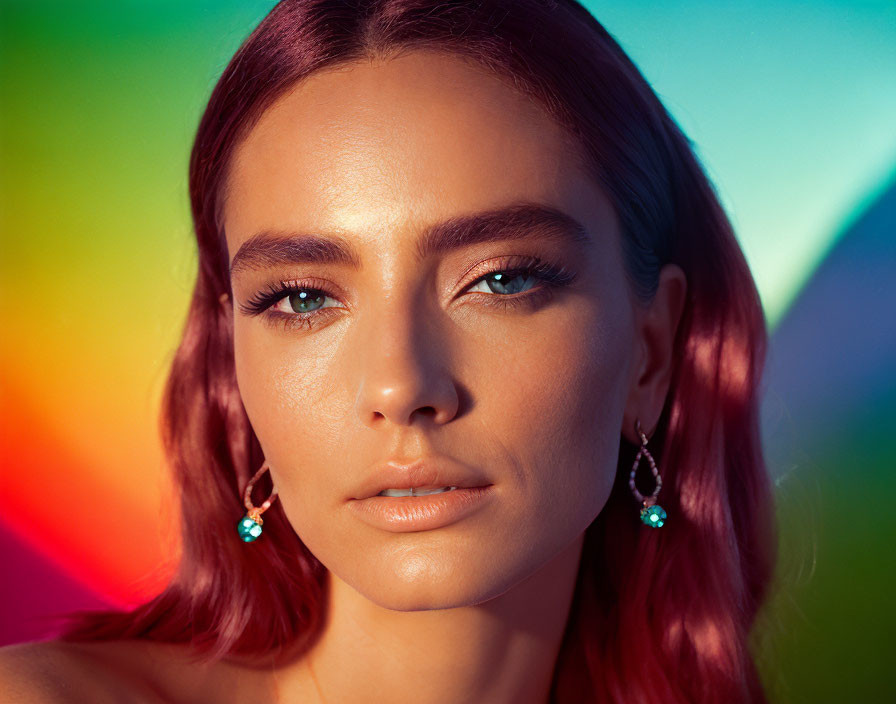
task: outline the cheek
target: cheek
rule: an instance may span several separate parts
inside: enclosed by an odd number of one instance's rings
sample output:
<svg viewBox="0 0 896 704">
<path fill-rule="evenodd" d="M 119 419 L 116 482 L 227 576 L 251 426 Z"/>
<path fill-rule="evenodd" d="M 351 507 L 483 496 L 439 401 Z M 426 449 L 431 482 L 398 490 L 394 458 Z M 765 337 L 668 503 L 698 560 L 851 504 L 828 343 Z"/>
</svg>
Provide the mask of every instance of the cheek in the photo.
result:
<svg viewBox="0 0 896 704">
<path fill-rule="evenodd" d="M 258 334 L 253 323 L 236 319 L 234 326 L 234 359 L 237 383 L 241 399 L 254 430 L 267 454 L 269 447 L 269 427 L 277 422 L 278 414 L 273 410 L 281 406 L 280 399 L 276 399 L 276 387 L 274 381 L 277 366 L 276 357 L 271 349 L 262 344 L 262 336 Z"/>
<path fill-rule="evenodd" d="M 327 410 L 327 405 L 321 402 L 322 390 L 327 389 L 326 379 L 330 373 L 327 360 L 316 347 L 314 355 L 287 335 L 272 334 L 258 329 L 258 324 L 250 322 L 236 322 L 234 329 L 234 350 L 236 377 L 240 395 L 248 416 L 267 458 L 275 468 L 298 447 L 320 444 L 320 436 L 329 426 L 325 419 L 317 416 Z M 308 441 L 314 438 L 318 439 L 314 444 Z"/>
<path fill-rule="evenodd" d="M 241 398 L 253 429 L 269 462 L 285 508 L 289 505 L 297 515 L 308 516 L 322 509 L 325 501 L 336 501 L 325 494 L 327 484 L 317 480 L 323 467 L 334 486 L 343 486 L 345 482 L 341 475 L 351 472 L 351 462 L 346 463 L 344 449 L 351 446 L 345 427 L 346 419 L 350 418 L 349 394 L 337 393 L 335 379 L 341 378 L 343 370 L 337 369 L 336 346 L 321 336 L 309 337 L 309 344 L 303 344 L 300 337 L 286 334 L 272 334 L 251 321 L 234 325 L 234 348 L 236 376 Z"/>
<path fill-rule="evenodd" d="M 531 515 L 551 516 L 550 523 L 558 535 L 572 535 L 585 528 L 601 510 L 609 494 L 617 468 L 621 422 L 628 391 L 627 380 L 630 371 L 633 327 L 623 307 L 605 308 L 594 302 L 567 309 L 542 328 L 513 356 L 508 368 L 503 364 L 499 375 L 493 368 L 490 379 L 496 379 L 482 388 L 497 410 L 488 414 L 494 424 L 490 434 L 500 438 L 515 459 L 522 496 L 521 505 L 528 507 Z"/>
</svg>

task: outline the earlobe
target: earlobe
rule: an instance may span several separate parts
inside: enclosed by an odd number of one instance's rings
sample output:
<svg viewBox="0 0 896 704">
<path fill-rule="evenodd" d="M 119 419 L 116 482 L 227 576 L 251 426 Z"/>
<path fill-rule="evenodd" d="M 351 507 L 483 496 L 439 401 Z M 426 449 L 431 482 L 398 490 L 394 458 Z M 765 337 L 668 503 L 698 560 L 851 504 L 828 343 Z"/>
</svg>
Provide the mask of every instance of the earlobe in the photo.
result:
<svg viewBox="0 0 896 704">
<path fill-rule="evenodd" d="M 637 320 L 638 344 L 642 352 L 636 377 L 632 381 L 623 421 L 623 435 L 631 443 L 637 445 L 640 441 L 633 430 L 636 418 L 640 419 L 648 436 L 653 434 L 667 397 L 675 360 L 674 346 L 686 299 L 687 280 L 683 271 L 678 265 L 669 263 L 661 269 L 656 295 L 646 308 L 641 308 Z"/>
<path fill-rule="evenodd" d="M 229 293 L 225 292 L 218 297 L 219 306 L 219 310 L 228 320 L 232 320 L 233 312 L 233 308 L 231 298 Z"/>
</svg>

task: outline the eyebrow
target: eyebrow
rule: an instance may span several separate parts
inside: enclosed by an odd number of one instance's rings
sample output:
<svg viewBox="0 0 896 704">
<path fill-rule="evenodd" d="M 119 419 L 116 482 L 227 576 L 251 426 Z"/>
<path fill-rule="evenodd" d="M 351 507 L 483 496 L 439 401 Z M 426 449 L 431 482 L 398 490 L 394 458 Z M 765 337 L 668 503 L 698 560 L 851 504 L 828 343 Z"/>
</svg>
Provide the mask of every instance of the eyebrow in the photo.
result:
<svg viewBox="0 0 896 704">
<path fill-rule="evenodd" d="M 584 225 L 570 215 L 554 207 L 538 203 L 524 202 L 495 209 L 454 217 L 427 227 L 418 241 L 415 252 L 418 261 L 433 255 L 484 242 L 538 237 L 564 243 L 591 245 L 591 239 Z M 286 264 L 337 264 L 361 269 L 361 259 L 355 246 L 348 240 L 337 234 L 298 233 L 267 230 L 253 235 L 240 246 L 230 265 L 231 276 L 240 271 Z"/>
</svg>

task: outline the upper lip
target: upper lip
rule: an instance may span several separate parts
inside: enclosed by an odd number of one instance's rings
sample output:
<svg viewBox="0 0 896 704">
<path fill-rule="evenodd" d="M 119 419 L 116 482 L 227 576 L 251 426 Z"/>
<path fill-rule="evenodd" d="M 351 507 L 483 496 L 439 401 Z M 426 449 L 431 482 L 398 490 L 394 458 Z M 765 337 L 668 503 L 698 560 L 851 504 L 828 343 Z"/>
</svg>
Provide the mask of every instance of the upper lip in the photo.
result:
<svg viewBox="0 0 896 704">
<path fill-rule="evenodd" d="M 479 472 L 465 465 L 446 457 L 431 456 L 417 459 L 409 463 L 402 464 L 395 461 L 390 461 L 375 465 L 371 474 L 366 477 L 350 498 L 355 499 L 363 499 L 375 496 L 385 489 L 403 489 L 432 486 L 478 487 L 490 485 L 490 481 Z"/>
</svg>

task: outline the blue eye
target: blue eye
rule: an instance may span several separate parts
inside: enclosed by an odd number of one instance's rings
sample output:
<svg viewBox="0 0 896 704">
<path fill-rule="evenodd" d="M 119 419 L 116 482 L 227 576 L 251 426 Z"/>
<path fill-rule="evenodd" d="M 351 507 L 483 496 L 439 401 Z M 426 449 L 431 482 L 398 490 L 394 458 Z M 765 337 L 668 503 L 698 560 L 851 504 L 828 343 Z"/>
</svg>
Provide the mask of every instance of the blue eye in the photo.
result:
<svg viewBox="0 0 896 704">
<path fill-rule="evenodd" d="M 482 277 L 475 282 L 474 286 L 485 285 L 488 290 L 482 292 L 489 292 L 501 295 L 515 294 L 529 289 L 538 276 L 533 274 L 531 270 L 511 271 L 498 270 L 490 273 Z M 526 287 L 527 282 L 530 284 Z"/>
</svg>

